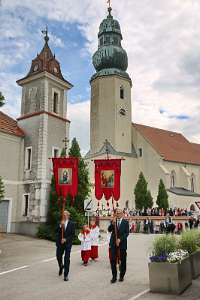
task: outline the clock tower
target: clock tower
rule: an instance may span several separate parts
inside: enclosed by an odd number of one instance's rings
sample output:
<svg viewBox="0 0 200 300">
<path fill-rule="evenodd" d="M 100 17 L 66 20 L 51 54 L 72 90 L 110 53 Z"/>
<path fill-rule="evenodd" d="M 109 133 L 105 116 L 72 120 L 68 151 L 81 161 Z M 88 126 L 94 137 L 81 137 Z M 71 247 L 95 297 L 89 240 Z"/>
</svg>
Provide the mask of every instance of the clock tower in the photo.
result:
<svg viewBox="0 0 200 300">
<path fill-rule="evenodd" d="M 112 17 L 111 13 L 112 9 L 109 6 L 107 18 L 103 20 L 99 27 L 98 40 L 98 49 L 93 56 L 93 62 L 96 72 L 91 79 L 91 91 L 90 138 L 90 155 L 92 156 L 98 153 L 104 145 L 105 140 L 107 140 L 116 152 L 129 154 L 132 152 L 131 131 L 131 92 L 132 82 L 127 72 L 126 72 L 128 65 L 128 59 L 126 51 L 121 47 L 122 35 L 119 22 Z"/>
</svg>

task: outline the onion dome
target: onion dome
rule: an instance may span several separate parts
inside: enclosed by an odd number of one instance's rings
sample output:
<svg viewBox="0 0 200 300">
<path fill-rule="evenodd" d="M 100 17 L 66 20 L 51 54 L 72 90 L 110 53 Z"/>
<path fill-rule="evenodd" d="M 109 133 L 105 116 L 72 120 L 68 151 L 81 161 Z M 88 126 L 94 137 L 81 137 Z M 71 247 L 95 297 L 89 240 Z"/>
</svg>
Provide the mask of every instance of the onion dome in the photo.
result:
<svg viewBox="0 0 200 300">
<path fill-rule="evenodd" d="M 102 21 L 99 28 L 98 39 L 98 50 L 94 53 L 93 58 L 93 65 L 97 72 L 93 75 L 92 79 L 93 79 L 99 76 L 116 75 L 116 74 L 123 77 L 130 79 L 129 75 L 126 71 L 128 67 L 128 57 L 126 51 L 121 47 L 121 42 L 123 38 L 121 32 L 120 25 L 118 21 L 114 19 L 111 13 L 112 8 L 110 6 L 108 9 L 109 14 L 108 14 L 107 18 Z"/>
</svg>

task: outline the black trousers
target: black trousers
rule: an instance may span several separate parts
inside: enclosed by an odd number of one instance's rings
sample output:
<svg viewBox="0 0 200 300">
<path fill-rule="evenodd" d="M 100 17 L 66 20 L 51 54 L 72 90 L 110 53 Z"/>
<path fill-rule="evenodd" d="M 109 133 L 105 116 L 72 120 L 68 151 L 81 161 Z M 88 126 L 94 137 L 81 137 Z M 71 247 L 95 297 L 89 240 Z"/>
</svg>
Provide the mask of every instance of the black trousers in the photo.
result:
<svg viewBox="0 0 200 300">
<path fill-rule="evenodd" d="M 62 244 L 64 245 L 57 245 L 56 254 L 57 259 L 59 267 L 60 269 L 63 265 L 63 254 L 64 256 L 64 276 L 67 277 L 69 272 L 70 262 L 70 257 L 72 245 L 68 245 Z"/>
<path fill-rule="evenodd" d="M 126 272 L 126 266 L 127 254 L 127 250 L 125 249 L 120 249 L 120 262 L 119 266 L 120 274 L 120 278 L 123 278 Z M 110 259 L 112 274 L 113 278 L 117 278 L 117 248 L 115 247 L 111 247 L 111 261 Z"/>
</svg>

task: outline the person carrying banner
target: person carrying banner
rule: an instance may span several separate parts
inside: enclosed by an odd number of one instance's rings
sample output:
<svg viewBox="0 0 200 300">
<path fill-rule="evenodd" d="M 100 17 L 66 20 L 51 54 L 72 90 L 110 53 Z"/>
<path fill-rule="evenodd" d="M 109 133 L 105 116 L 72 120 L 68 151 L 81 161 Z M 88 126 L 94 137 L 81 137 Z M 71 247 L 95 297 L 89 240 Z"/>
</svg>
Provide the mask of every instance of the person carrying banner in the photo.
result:
<svg viewBox="0 0 200 300">
<path fill-rule="evenodd" d="M 82 230 L 81 231 L 78 236 L 78 238 L 81 242 L 81 256 L 83 263 L 84 266 L 87 266 L 90 256 L 91 250 L 91 239 L 90 230 L 88 226 L 86 225 L 84 225 Z"/>
<path fill-rule="evenodd" d="M 66 209 L 63 213 L 63 218 L 61 222 L 58 226 L 56 230 L 56 248 L 57 246 L 56 255 L 59 267 L 59 276 L 61 276 L 63 272 L 63 268 L 64 270 L 64 281 L 69 281 L 68 277 L 70 264 L 70 256 L 72 245 L 73 239 L 75 235 L 75 226 L 73 222 L 69 220 L 70 216 L 70 214 Z M 64 266 L 63 263 L 63 254 L 64 256 Z"/>
<path fill-rule="evenodd" d="M 114 215 L 110 225 L 109 224 L 108 231 L 111 232 L 110 244 L 111 256 L 111 261 L 110 259 L 111 264 L 112 276 L 111 283 L 115 283 L 117 280 L 117 264 L 119 261 L 120 269 L 120 276 L 119 280 L 120 282 L 124 281 L 124 278 L 126 271 L 127 247 L 127 240 L 129 233 L 129 222 L 123 218 L 123 211 L 120 209 L 116 209 L 116 213 Z"/>
<path fill-rule="evenodd" d="M 98 257 L 98 251 L 99 235 L 99 228 L 96 224 L 96 220 L 93 216 L 93 218 L 91 218 L 90 224 L 90 228 L 91 244 L 91 251 L 90 256 L 92 260 L 96 260 Z"/>
</svg>

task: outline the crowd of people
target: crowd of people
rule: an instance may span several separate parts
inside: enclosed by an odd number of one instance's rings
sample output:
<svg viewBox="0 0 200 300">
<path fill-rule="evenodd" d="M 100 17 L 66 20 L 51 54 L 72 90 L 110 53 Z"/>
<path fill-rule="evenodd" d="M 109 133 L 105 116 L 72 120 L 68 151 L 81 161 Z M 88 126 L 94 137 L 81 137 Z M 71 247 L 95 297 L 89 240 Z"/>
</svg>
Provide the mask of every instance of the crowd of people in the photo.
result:
<svg viewBox="0 0 200 300">
<path fill-rule="evenodd" d="M 123 212 L 125 216 L 125 217 L 138 216 L 172 216 L 170 217 L 179 216 L 192 216 L 194 213 L 194 211 L 186 209 L 180 208 L 170 208 L 166 210 L 155 207 L 155 208 L 139 210 L 135 209 L 129 210 L 131 209 L 125 208 L 124 207 Z M 99 207 L 96 211 L 96 215 L 101 217 L 112 216 L 113 212 L 111 208 L 108 208 L 106 209 L 102 206 L 101 210 Z"/>
</svg>

